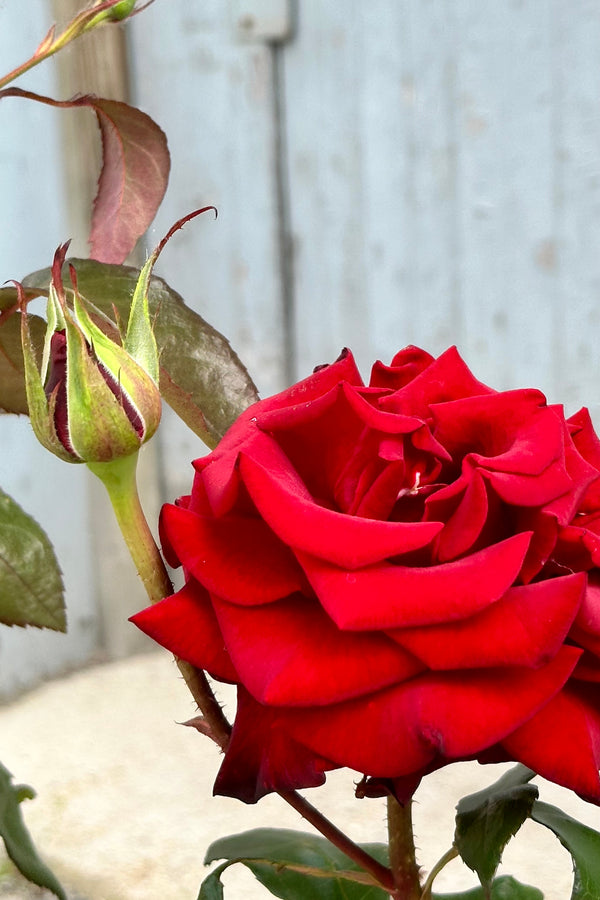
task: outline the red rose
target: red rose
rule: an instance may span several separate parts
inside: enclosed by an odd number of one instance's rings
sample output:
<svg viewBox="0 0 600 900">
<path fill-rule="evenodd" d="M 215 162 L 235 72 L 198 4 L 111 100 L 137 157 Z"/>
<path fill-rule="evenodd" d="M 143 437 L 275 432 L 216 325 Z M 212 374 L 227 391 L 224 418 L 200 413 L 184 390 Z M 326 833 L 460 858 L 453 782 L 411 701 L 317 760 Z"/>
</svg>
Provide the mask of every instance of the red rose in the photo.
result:
<svg viewBox="0 0 600 900">
<path fill-rule="evenodd" d="M 344 765 L 368 775 L 374 791 L 384 782 L 402 796 L 428 771 L 455 760 L 516 761 L 600 804 L 600 443 L 584 410 L 568 420 L 535 389 L 496 392 L 476 380 L 453 348 L 437 359 L 411 346 L 398 354 L 389 367 L 376 362 L 369 386 L 364 386 L 349 352 L 285 392 L 254 405 L 239 418 L 213 453 L 198 461 L 191 495 L 163 509 L 161 529 L 168 561 L 185 566 L 186 584 L 181 591 L 133 618 L 137 625 L 161 644 L 219 680 L 238 684 L 238 707 L 231 739 L 214 790 L 252 802 L 268 791 L 320 785 L 327 771 Z"/>
</svg>

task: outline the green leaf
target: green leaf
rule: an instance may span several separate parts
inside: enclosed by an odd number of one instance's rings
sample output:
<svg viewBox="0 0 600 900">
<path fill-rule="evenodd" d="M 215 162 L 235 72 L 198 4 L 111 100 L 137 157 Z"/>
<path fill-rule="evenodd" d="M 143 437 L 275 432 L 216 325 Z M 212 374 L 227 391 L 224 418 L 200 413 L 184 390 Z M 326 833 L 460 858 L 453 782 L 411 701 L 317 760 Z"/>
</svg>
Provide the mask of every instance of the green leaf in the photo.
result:
<svg viewBox="0 0 600 900">
<path fill-rule="evenodd" d="M 51 544 L 43 529 L 6 494 L 0 490 L 0 623 L 10 625 L 43 627 L 62 632 L 66 631 L 66 620 L 62 576 Z"/>
<path fill-rule="evenodd" d="M 17 303 L 17 293 L 14 287 L 0 288 L 0 327 L 0 410 L 8 413 L 27 414 L 28 410 L 25 388 L 24 365 L 21 347 L 20 315 L 13 312 Z M 36 346 L 42 347 L 46 326 L 44 320 L 37 316 L 29 316 L 30 330 Z M 28 291 L 25 296 L 37 296 L 39 291 Z"/>
<path fill-rule="evenodd" d="M 504 847 L 529 816 L 534 801 L 538 795 L 537 787 L 528 783 L 535 773 L 523 766 L 516 766 L 489 787 L 462 799 L 457 806 L 456 827 L 454 842 L 457 849 L 466 865 L 477 873 L 484 890 L 489 886 L 500 862 Z"/>
<path fill-rule="evenodd" d="M 511 876 L 503 876 L 494 880 L 491 886 L 491 900 L 543 900 L 543 895 L 541 891 L 534 887 L 521 884 Z M 433 900 L 487 900 L 483 888 L 479 887 L 465 892 L 448 894 L 433 894 Z"/>
<path fill-rule="evenodd" d="M 150 279 L 149 300 L 150 315 L 155 324 L 155 334 L 160 357 L 160 388 L 162 396 L 187 425 L 210 446 L 214 446 L 241 412 L 258 399 L 258 394 L 247 371 L 225 338 L 186 305 L 180 296 L 161 279 L 154 276 Z M 69 260 L 76 267 L 80 295 L 115 323 L 114 306 L 121 320 L 126 322 L 139 273 L 137 269 L 100 263 L 92 260 Z M 46 289 L 50 281 L 50 270 L 46 269 L 28 276 L 23 282 L 28 288 Z"/>
<path fill-rule="evenodd" d="M 66 896 L 61 886 L 51 871 L 39 857 L 22 819 L 20 804 L 23 799 L 32 799 L 35 795 L 32 789 L 24 785 L 12 785 L 12 777 L 10 772 L 0 763 L 0 834 L 4 841 L 8 855 L 19 870 L 29 881 L 41 887 L 47 888 L 61 900 L 66 900 Z"/>
<path fill-rule="evenodd" d="M 222 858 L 228 860 L 204 880 L 198 900 L 222 900 L 221 874 L 230 865 L 239 862 L 246 866 L 273 895 L 286 900 L 388 900 L 388 893 L 376 885 L 368 874 L 324 838 L 306 833 L 283 829 L 257 829 L 217 840 L 207 850 L 205 865 Z M 387 865 L 387 847 L 383 844 L 365 844 L 362 848 L 383 864 Z"/>
<path fill-rule="evenodd" d="M 536 801 L 531 812 L 531 819 L 551 829 L 572 856 L 574 869 L 574 881 L 571 900 L 597 900 L 600 896 L 600 833 L 577 821 L 552 805 Z"/>
</svg>

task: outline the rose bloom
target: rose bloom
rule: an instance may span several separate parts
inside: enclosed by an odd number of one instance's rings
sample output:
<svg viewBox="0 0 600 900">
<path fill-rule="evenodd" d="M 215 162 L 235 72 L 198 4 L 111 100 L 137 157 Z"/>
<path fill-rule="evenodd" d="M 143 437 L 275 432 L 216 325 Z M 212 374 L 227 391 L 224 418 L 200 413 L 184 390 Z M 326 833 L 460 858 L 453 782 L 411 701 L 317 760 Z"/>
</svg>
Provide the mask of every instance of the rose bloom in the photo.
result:
<svg viewBox="0 0 600 900">
<path fill-rule="evenodd" d="M 238 706 L 231 739 L 214 790 L 252 803 L 269 791 L 321 785 L 328 770 L 344 766 L 364 774 L 362 793 L 393 791 L 400 800 L 409 797 L 423 775 L 455 760 L 516 761 L 600 804 L 600 444 L 585 409 L 566 420 L 561 406 L 548 406 L 542 393 L 532 389 L 497 392 L 476 380 L 454 348 L 437 357 L 411 346 L 397 354 L 389 367 L 377 362 L 365 387 L 349 351 L 284 392 L 253 405 L 233 425 L 214 452 L 196 462 L 192 494 L 164 508 L 160 527 L 168 562 L 185 567 L 185 587 L 133 618 L 136 624 L 158 642 L 218 680 L 238 685 Z"/>
</svg>

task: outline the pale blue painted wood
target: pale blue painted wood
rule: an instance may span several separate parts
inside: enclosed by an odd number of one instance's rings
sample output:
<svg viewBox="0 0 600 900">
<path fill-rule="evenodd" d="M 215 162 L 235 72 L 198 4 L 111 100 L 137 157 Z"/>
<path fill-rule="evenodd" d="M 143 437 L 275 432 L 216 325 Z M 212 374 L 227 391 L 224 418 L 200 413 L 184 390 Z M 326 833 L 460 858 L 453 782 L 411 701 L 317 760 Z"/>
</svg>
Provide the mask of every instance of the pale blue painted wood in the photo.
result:
<svg viewBox="0 0 600 900">
<path fill-rule="evenodd" d="M 570 406 L 582 402 L 593 404 L 597 422 L 600 426 L 600 69 L 600 8 L 594 3 L 578 0 L 566 7 L 557 2 L 553 4 L 554 26 L 555 106 L 554 147 L 557 246 L 556 291 L 560 301 L 552 366 L 559 371 L 565 400 Z"/>
<path fill-rule="evenodd" d="M 278 235 L 272 54 L 266 44 L 237 42 L 227 3 L 217 0 L 193 3 L 169 0 L 168 9 L 159 1 L 131 23 L 133 84 L 136 101 L 163 127 L 168 136 L 172 157 L 172 172 L 168 192 L 147 240 L 156 244 L 174 221 L 195 208 L 210 204 L 218 207 L 218 220 L 210 214 L 189 224 L 173 238 L 156 268 L 185 299 L 187 303 L 227 337 L 248 366 L 263 394 L 271 393 L 283 385 L 285 366 Z M 204 452 L 204 447 L 166 410 L 166 424 L 161 433 L 165 458 L 165 477 L 170 495 L 189 489 L 190 460 Z"/>
<path fill-rule="evenodd" d="M 455 103 L 457 110 L 457 192 L 461 199 L 456 211 L 462 266 L 460 288 L 465 353 L 483 378 L 500 387 L 515 387 L 534 384 L 555 395 L 560 386 L 550 361 L 557 307 L 563 302 L 554 288 L 557 264 L 554 127 L 556 112 L 554 95 L 554 21 L 549 3 L 502 3 L 484 7 L 467 1 L 455 4 L 457 26 Z"/>
<path fill-rule="evenodd" d="M 132 73 L 137 100 L 167 131 L 174 163 L 168 195 L 148 239 L 155 244 L 173 221 L 195 207 L 213 202 L 220 209 L 217 223 L 207 217 L 179 232 L 161 260 L 160 270 L 194 308 L 230 338 L 265 394 L 285 386 L 291 363 L 298 378 L 351 345 L 365 373 L 375 357 L 387 360 L 402 345 L 415 342 L 437 353 L 454 342 L 480 377 L 499 388 L 536 385 L 572 410 L 584 402 L 600 413 L 600 9 L 591 0 L 504 0 L 490 5 L 474 0 L 347 0 L 342 4 L 297 0 L 294 35 L 278 48 L 259 41 L 241 41 L 231 13 L 239 4 L 208 0 L 159 0 L 131 23 Z M 13 147 L 6 143 L 4 119 L 0 148 L 7 203 L 40 247 L 4 274 L 9 277 L 45 263 L 59 239 L 61 214 L 50 200 L 43 218 L 30 216 L 37 146 Z M 167 496 L 186 491 L 191 478 L 190 460 L 204 449 L 167 414 L 162 436 Z M 13 224 L 0 249 L 3 259 L 17 260 L 21 242 Z M 23 28 L 34 44 L 43 0 L 37 0 Z M 293 245 L 292 265 L 281 257 L 288 231 Z M 0 0 L 0 15 L 21 7 L 17 0 Z M 11 39 L 1 54 L 19 58 Z M 44 127 L 49 156 L 56 138 Z"/>
<path fill-rule="evenodd" d="M 456 242 L 456 152 L 454 92 L 454 28 L 446 3 L 349 2 L 342 7 L 308 0 L 300 4 L 297 39 L 286 51 L 285 63 L 292 229 L 295 243 L 297 350 L 300 372 L 334 356 L 344 343 L 351 346 L 366 371 L 376 357 L 388 358 L 409 341 L 423 343 L 437 351 L 461 338 L 461 320 L 457 292 L 458 256 Z"/>
<path fill-rule="evenodd" d="M 189 301 L 230 337 L 265 392 L 282 386 L 286 367 L 281 348 L 292 343 L 296 378 L 335 356 L 345 344 L 353 348 L 366 375 L 373 358 L 388 359 L 403 344 L 417 343 L 437 354 L 454 342 L 480 377 L 499 388 L 537 385 L 571 410 L 584 402 L 596 406 L 600 381 L 598 293 L 600 282 L 600 10 L 588 0 L 506 0 L 490 5 L 471 0 L 349 0 L 343 4 L 298 0 L 294 36 L 278 50 L 259 44 L 240 44 L 229 18 L 229 4 L 170 1 L 167 15 L 159 2 L 135 22 L 135 75 L 140 99 L 168 132 L 175 164 L 172 185 L 155 237 L 180 213 L 201 202 L 216 202 L 223 217 L 217 224 L 194 225 L 165 257 L 164 270 Z M 287 222 L 294 250 L 287 295 L 282 288 L 278 258 L 275 149 L 282 152 Z M 166 444 L 169 471 L 193 448 L 176 436 Z M 283 335 L 288 294 L 294 296 L 293 332 Z M 274 77 L 282 118 L 275 122 Z M 279 126 L 281 143 L 273 147 Z"/>
<path fill-rule="evenodd" d="M 41 678 L 87 662 L 98 647 L 98 617 L 95 607 L 91 531 L 87 513 L 85 472 L 81 467 L 69 466 L 53 458 L 35 440 L 27 418 L 0 417 L 0 486 L 40 523 L 54 543 L 63 571 L 67 594 L 69 634 L 65 636 L 32 629 L 11 629 L 0 625 L 0 696 L 31 686 Z M 0 102 L 0 235 L 0 283 L 10 278 L 19 278 L 50 263 L 55 247 L 69 236 L 63 197 L 63 173 L 57 112 L 25 100 L 8 98 Z M 26 16 L 21 0 L 5 0 L 0 5 L 0 57 L 4 73 L 31 54 L 52 20 L 45 0 L 28 0 Z M 43 93 L 56 94 L 53 65 L 49 63 L 24 77 L 20 84 Z"/>
</svg>

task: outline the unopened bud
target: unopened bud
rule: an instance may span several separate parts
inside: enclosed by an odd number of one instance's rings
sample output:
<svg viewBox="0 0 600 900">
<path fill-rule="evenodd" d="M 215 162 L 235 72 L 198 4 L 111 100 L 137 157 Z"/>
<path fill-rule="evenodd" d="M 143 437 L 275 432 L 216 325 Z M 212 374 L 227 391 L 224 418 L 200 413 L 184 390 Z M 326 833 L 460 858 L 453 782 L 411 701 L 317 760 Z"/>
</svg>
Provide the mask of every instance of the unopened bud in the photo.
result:
<svg viewBox="0 0 600 900">
<path fill-rule="evenodd" d="M 73 310 L 67 306 L 61 271 L 68 245 L 60 247 L 55 256 L 47 308 L 47 329 L 40 371 L 37 364 L 24 306 L 22 310 L 22 337 L 27 397 L 32 426 L 40 442 L 58 456 L 68 461 L 89 463 L 106 462 L 134 454 L 155 432 L 160 420 L 161 404 L 158 386 L 158 354 L 148 313 L 146 284 L 138 285 L 134 294 L 126 337 L 122 346 L 111 339 L 93 322 L 77 289 L 75 274 L 72 270 Z"/>
</svg>

